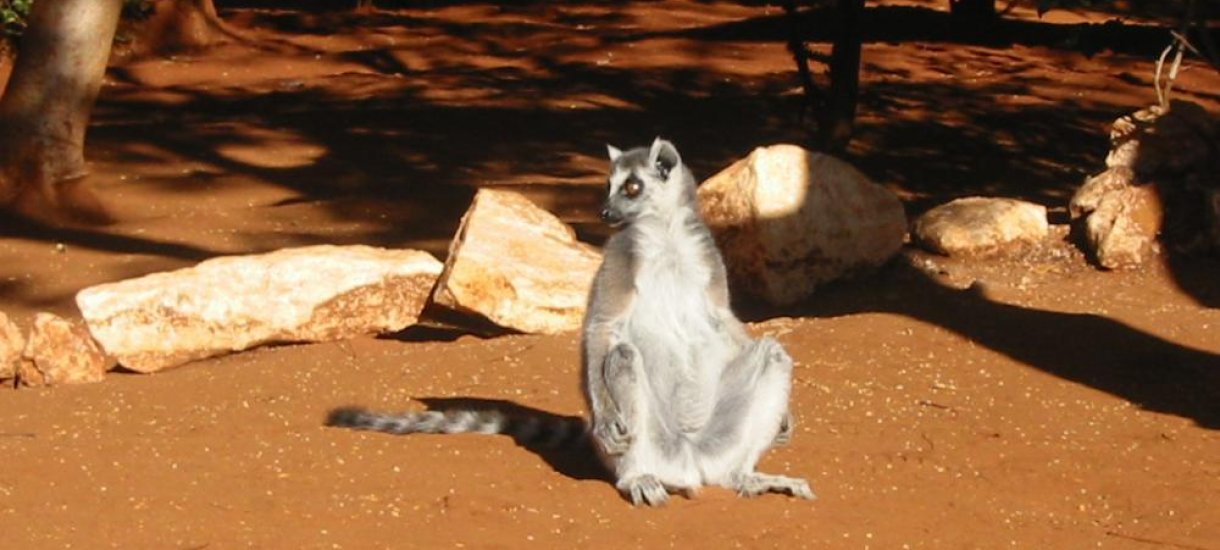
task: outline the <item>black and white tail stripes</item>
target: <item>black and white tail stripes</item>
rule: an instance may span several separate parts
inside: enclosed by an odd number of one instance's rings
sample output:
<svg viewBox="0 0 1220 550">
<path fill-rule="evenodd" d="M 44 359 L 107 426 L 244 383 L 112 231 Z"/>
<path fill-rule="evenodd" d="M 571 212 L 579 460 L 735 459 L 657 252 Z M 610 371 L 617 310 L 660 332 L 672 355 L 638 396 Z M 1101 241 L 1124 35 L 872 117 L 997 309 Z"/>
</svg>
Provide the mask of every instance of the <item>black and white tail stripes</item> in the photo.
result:
<svg viewBox="0 0 1220 550">
<path fill-rule="evenodd" d="M 561 448 L 585 441 L 586 423 L 577 417 L 557 417 L 544 419 L 536 416 L 522 416 L 508 415 L 496 410 L 457 410 L 410 412 L 394 414 L 376 412 L 357 407 L 347 407 L 334 410 L 329 414 L 326 425 L 394 434 L 424 433 L 429 434 L 479 433 L 509 435 L 520 445 L 547 448 Z"/>
</svg>

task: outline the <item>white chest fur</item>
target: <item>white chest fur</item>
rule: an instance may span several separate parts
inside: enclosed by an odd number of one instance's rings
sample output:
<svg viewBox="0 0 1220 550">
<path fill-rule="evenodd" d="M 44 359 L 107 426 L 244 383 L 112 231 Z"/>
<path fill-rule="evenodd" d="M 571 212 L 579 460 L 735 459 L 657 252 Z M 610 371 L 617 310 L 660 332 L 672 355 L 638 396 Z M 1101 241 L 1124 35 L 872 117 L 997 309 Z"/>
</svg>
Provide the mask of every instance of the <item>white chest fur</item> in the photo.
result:
<svg viewBox="0 0 1220 550">
<path fill-rule="evenodd" d="M 674 415 L 683 431 L 698 429 L 710 414 L 711 396 L 722 372 L 733 352 L 732 343 L 717 319 L 707 291 L 713 272 L 703 248 L 707 244 L 680 219 L 669 223 L 646 228 L 636 236 L 635 298 L 627 327 L 633 341 L 638 343 L 652 387 L 661 401 L 672 404 Z"/>
<path fill-rule="evenodd" d="M 633 321 L 655 331 L 668 334 L 677 339 L 688 342 L 693 338 L 709 336 L 701 333 L 710 328 L 709 305 L 706 291 L 712 272 L 704 257 L 701 241 L 686 226 L 680 218 L 669 223 L 646 228 L 636 236 L 637 271 L 635 275 L 635 288 L 637 296 Z"/>
</svg>

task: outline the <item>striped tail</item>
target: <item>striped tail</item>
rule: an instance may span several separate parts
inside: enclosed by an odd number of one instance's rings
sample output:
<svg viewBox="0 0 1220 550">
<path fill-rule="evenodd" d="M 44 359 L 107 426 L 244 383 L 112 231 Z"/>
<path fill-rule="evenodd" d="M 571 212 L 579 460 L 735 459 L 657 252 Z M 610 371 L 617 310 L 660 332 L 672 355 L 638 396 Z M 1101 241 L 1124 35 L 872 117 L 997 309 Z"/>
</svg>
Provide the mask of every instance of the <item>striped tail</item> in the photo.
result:
<svg viewBox="0 0 1220 550">
<path fill-rule="evenodd" d="M 410 412 L 396 414 L 380 413 L 357 407 L 346 407 L 332 410 L 328 416 L 326 425 L 394 434 L 424 433 L 429 434 L 479 433 L 509 435 L 520 445 L 548 448 L 566 447 L 584 440 L 586 429 L 584 421 L 577 417 L 565 417 L 543 418 L 535 415 L 521 416 L 511 416 L 496 410 L 457 410 Z"/>
</svg>

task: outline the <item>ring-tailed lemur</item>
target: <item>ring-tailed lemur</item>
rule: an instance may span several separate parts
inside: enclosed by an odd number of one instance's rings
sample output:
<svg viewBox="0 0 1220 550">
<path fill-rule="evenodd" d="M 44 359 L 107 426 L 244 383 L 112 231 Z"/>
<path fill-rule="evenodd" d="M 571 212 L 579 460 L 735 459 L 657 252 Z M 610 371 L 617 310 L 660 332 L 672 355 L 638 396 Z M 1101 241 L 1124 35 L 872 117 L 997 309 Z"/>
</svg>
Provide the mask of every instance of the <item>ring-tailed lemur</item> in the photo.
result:
<svg viewBox="0 0 1220 550">
<path fill-rule="evenodd" d="M 386 415 L 352 408 L 333 411 L 329 424 L 394 433 L 506 433 L 525 443 L 542 440 L 553 444 L 576 440 L 575 434 L 586 435 L 615 479 L 618 490 L 635 504 L 663 505 L 671 492 L 690 493 L 707 484 L 728 487 L 745 496 L 777 491 L 805 498 L 815 498 L 805 480 L 755 472 L 756 462 L 770 446 L 787 442 L 793 429 L 787 412 L 793 362 L 780 344 L 769 336 L 753 341 L 730 309 L 724 264 L 710 233 L 697 211 L 694 177 L 670 142 L 657 138 L 650 147 L 625 151 L 608 146 L 611 168 L 602 220 L 621 229 L 606 242 L 604 258 L 591 289 L 583 330 L 583 386 L 591 416 L 587 426 L 560 421 L 545 427 L 534 421 L 514 422 L 497 412 L 451 411 Z"/>
</svg>

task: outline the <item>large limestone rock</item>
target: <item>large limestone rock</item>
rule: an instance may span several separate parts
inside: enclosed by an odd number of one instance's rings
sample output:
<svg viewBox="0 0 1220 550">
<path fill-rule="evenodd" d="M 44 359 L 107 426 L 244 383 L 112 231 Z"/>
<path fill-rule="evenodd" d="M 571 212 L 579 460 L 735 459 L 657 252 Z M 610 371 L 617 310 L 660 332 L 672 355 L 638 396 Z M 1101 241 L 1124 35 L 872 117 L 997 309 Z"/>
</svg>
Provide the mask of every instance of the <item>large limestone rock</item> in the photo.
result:
<svg viewBox="0 0 1220 550">
<path fill-rule="evenodd" d="M 1046 208 L 1042 205 L 1006 198 L 967 197 L 957 199 L 930 209 L 914 223 L 913 235 L 920 244 L 932 251 L 951 256 L 987 256 L 1008 254 L 1043 239 L 1049 234 Z"/>
<path fill-rule="evenodd" d="M 126 368 L 141 372 L 152 372 L 197 359 L 245 349 L 265 343 L 330 341 L 361 335 L 398 331 L 416 322 L 443 265 L 427 252 L 355 246 L 322 245 L 282 250 L 266 254 L 211 259 L 191 268 L 86 288 L 76 296 L 77 303 L 95 339 Z"/>
<path fill-rule="evenodd" d="M 14 378 L 22 361 L 22 357 L 25 346 L 25 340 L 19 328 L 4 313 L 0 311 L 0 380 L 8 380 Z"/>
<path fill-rule="evenodd" d="M 529 333 L 559 333 L 579 328 L 583 317 L 588 291 L 602 257 L 595 249 L 576 240 L 574 230 L 518 193 L 482 188 L 474 198 L 451 245 L 444 272 L 436 287 L 433 301 L 449 308 L 480 315 L 501 326 Z"/>
<path fill-rule="evenodd" d="M 19 367 L 21 383 L 34 386 L 101 382 L 106 370 L 106 358 L 86 331 L 78 325 L 49 313 L 40 313 L 35 316 L 34 324 L 23 354 L 28 361 Z"/>
<path fill-rule="evenodd" d="M 788 305 L 807 298 L 819 284 L 886 262 L 902 246 L 907 226 L 901 202 L 894 193 L 874 183 L 849 164 L 828 155 L 810 152 L 792 144 L 759 148 L 702 184 L 698 192 L 701 211 L 723 252 L 734 285 L 777 305 Z"/>
</svg>

